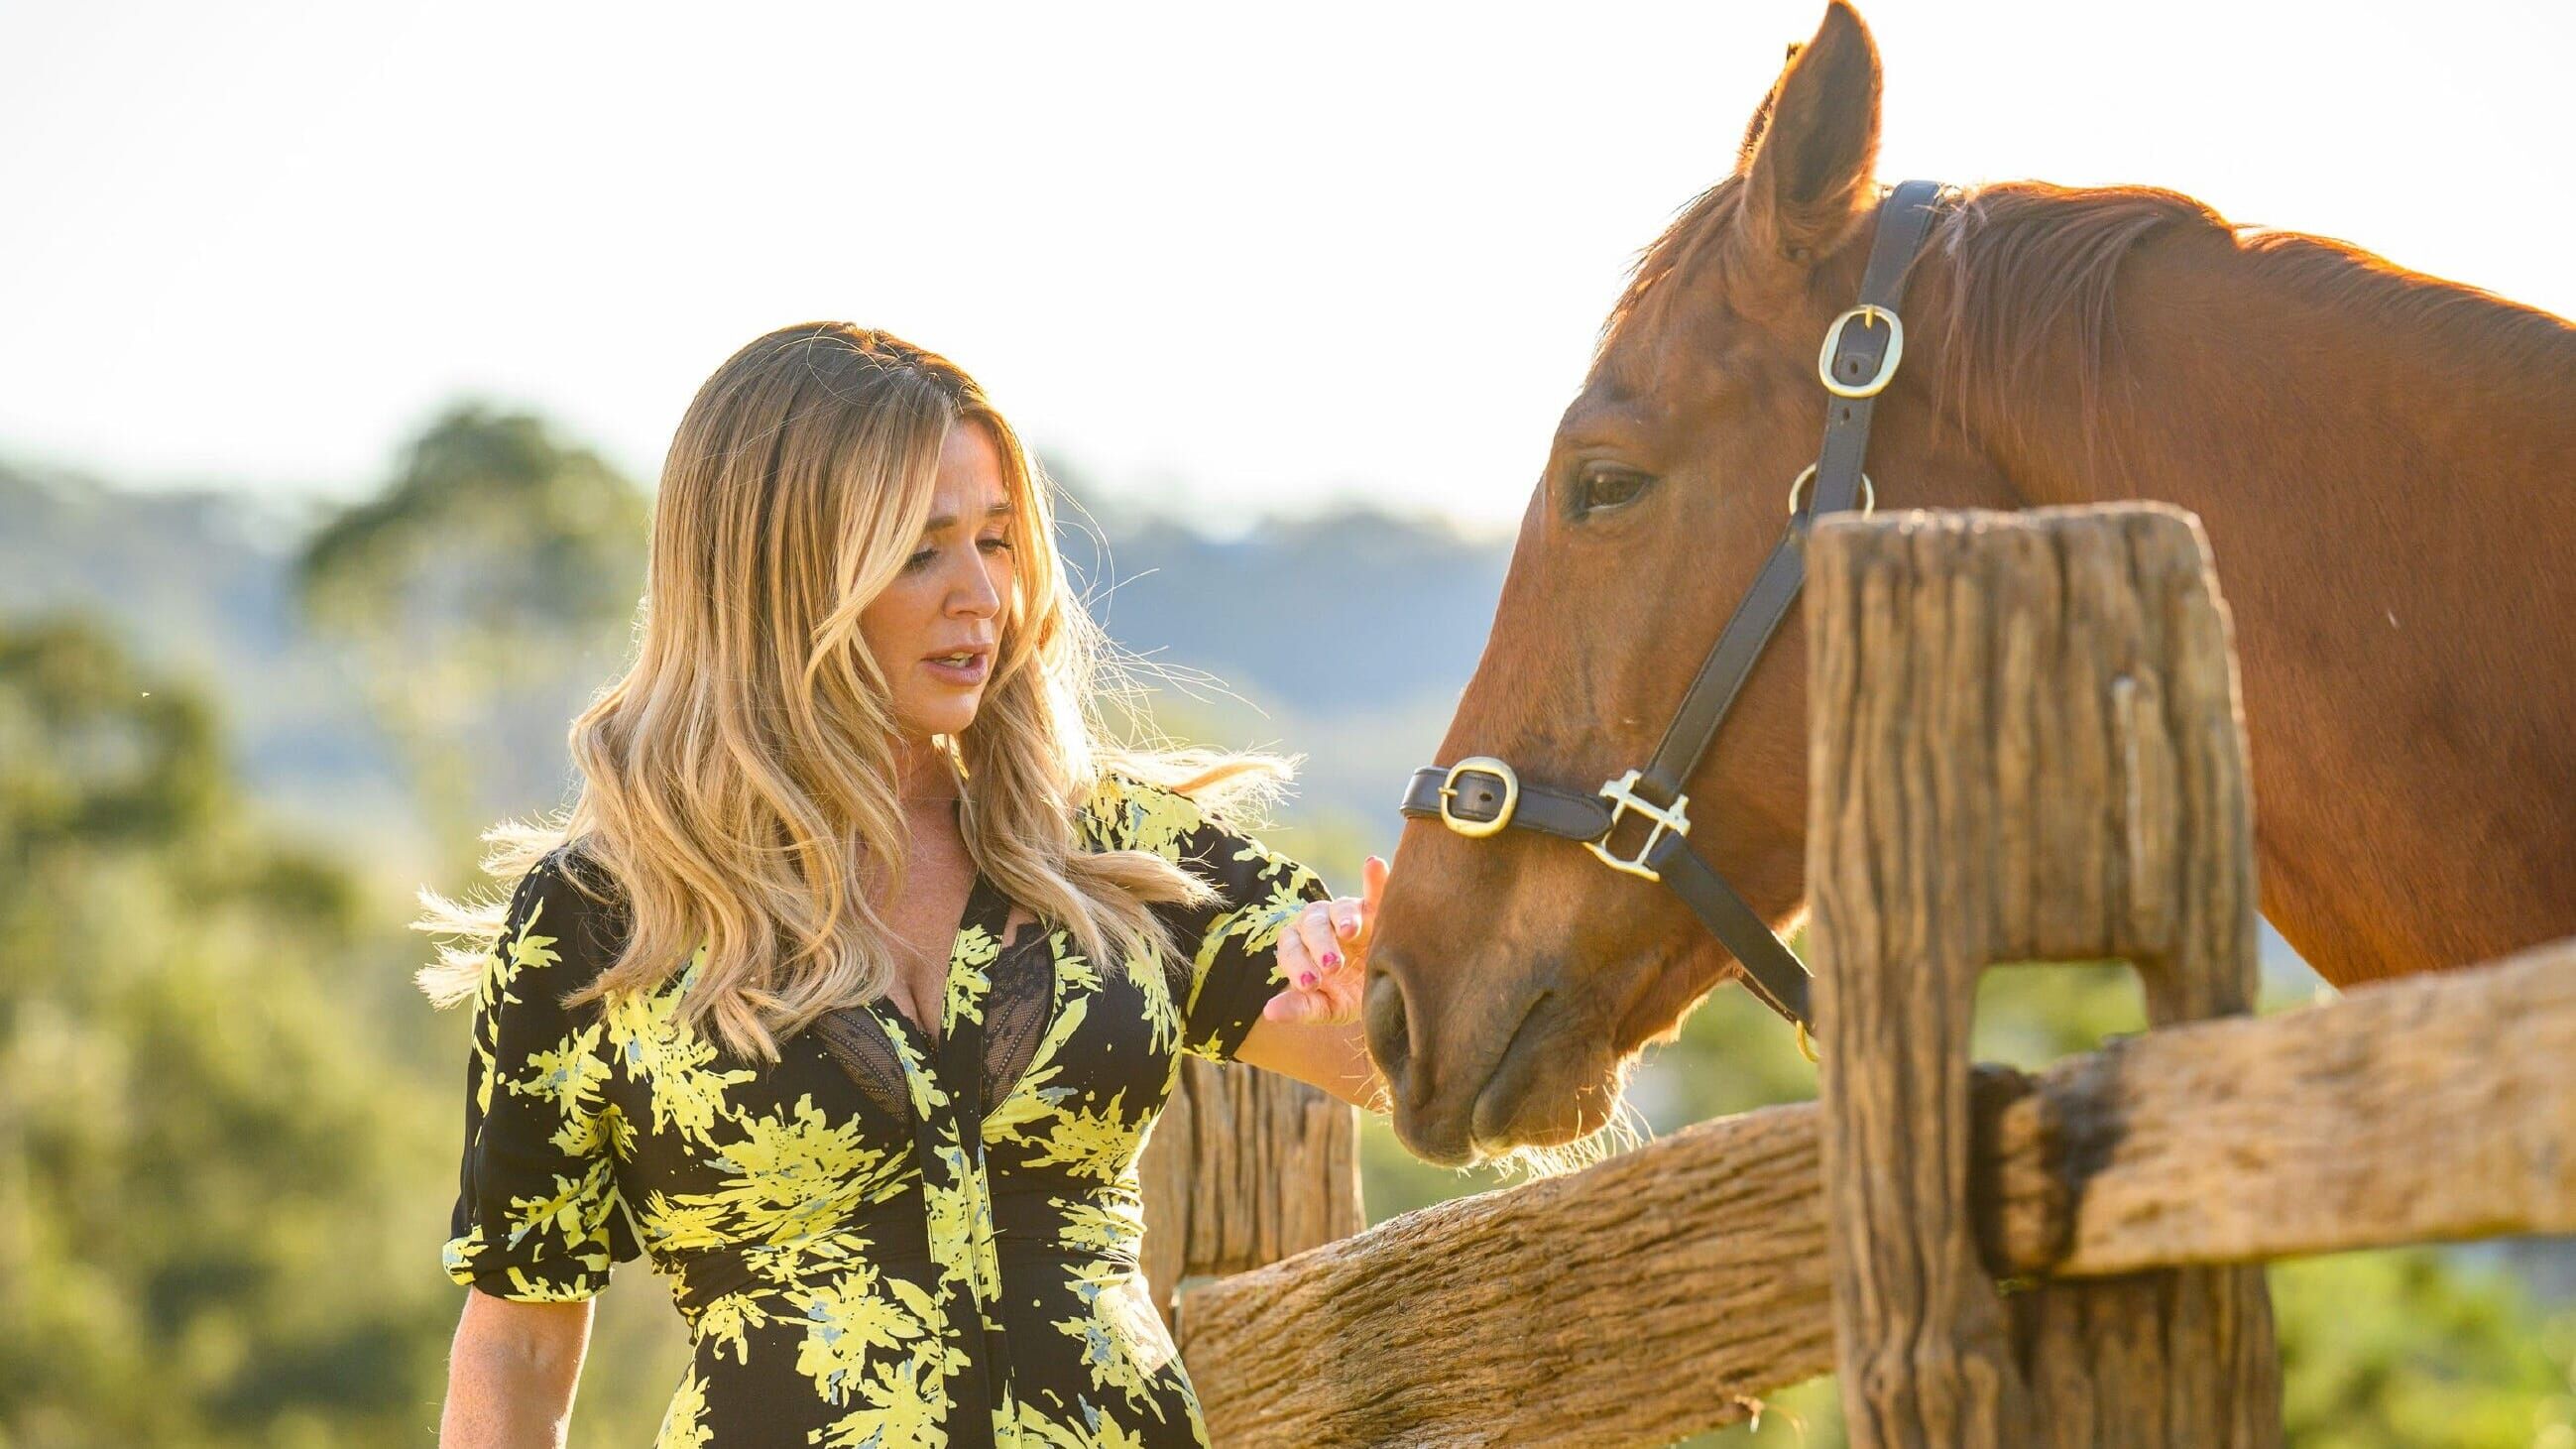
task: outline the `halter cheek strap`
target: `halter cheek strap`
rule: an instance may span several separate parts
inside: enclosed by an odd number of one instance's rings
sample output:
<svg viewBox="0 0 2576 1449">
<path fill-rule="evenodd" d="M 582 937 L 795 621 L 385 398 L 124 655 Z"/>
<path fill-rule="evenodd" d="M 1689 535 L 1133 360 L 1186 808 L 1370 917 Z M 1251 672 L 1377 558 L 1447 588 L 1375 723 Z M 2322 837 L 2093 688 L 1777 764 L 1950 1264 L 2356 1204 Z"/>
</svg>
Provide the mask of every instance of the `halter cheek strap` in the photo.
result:
<svg viewBox="0 0 2576 1449">
<path fill-rule="evenodd" d="M 1414 772 L 1399 806 L 1407 817 L 1439 820 L 1457 834 L 1480 839 L 1513 827 L 1576 841 L 1613 869 L 1666 885 L 1676 892 L 1743 967 L 1745 983 L 1768 1006 L 1804 1031 L 1809 1024 L 1808 973 L 1796 956 L 1734 888 L 1686 844 L 1692 826 L 1685 787 L 1710 750 L 1739 692 L 1802 589 L 1805 528 L 1815 515 L 1874 505 L 1874 490 L 1863 470 L 1874 403 L 1902 363 L 1903 331 L 1897 307 L 1910 266 L 1941 207 L 1943 187 L 1914 179 L 1894 187 L 1883 199 L 1857 305 L 1830 323 L 1818 364 L 1819 381 L 1832 396 L 1817 460 L 1790 486 L 1788 526 L 1708 654 L 1651 759 L 1586 795 L 1522 781 L 1507 762 L 1482 755 Z M 1631 815 L 1645 822 L 1644 840 L 1626 854 L 1612 840 Z"/>
</svg>

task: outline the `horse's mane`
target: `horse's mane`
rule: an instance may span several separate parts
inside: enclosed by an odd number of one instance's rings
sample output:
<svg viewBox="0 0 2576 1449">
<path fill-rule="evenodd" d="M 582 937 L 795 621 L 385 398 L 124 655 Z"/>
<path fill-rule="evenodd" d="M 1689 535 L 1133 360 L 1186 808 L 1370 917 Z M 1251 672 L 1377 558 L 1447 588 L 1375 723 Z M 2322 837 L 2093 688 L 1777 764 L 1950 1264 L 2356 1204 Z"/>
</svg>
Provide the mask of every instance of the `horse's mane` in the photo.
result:
<svg viewBox="0 0 2576 1449">
<path fill-rule="evenodd" d="M 2322 304 L 2359 311 L 2391 326 L 2466 348 L 2511 367 L 2542 364 L 2567 367 L 2576 332 L 2564 318 L 2473 286 L 2414 272 L 2360 248 L 2325 237 L 2241 226 L 2235 228 L 2239 248 L 2275 262 L 2279 278 Z"/>
<path fill-rule="evenodd" d="M 1690 201 L 1655 239 L 1640 251 L 1631 267 L 1627 283 L 1596 337 L 1595 363 L 1613 340 L 1647 311 L 1650 297 L 1664 304 L 1654 309 L 1659 313 L 1668 309 L 1669 288 L 1664 284 L 1677 273 L 1688 271 L 1725 236 L 1741 203 L 1742 174 L 1732 174 Z"/>
<path fill-rule="evenodd" d="M 2069 343 L 2077 360 L 2074 381 L 2080 408 L 2090 416 L 2099 401 L 2103 371 L 2119 345 L 2113 294 L 2120 264 L 2142 241 L 2159 233 L 2186 229 L 2224 238 L 2232 229 L 2217 213 L 2187 195 L 2151 187 L 2075 188 L 2025 181 L 1991 184 L 1965 192 L 1937 225 L 1915 268 L 1939 268 L 1948 287 L 1940 316 L 1931 320 L 1943 335 L 1947 379 L 1940 405 L 1954 417 L 2014 418 L 2013 398 L 2028 395 L 2027 376 L 2043 363 L 2053 343 Z"/>
<path fill-rule="evenodd" d="M 1918 276 L 1944 282 L 1938 313 L 1923 322 L 1943 337 L 1948 377 L 1941 405 L 1954 416 L 2012 417 L 2030 370 L 2071 343 L 2080 405 L 2090 412 L 2120 344 L 2114 294 L 2121 264 L 2142 242 L 2161 235 L 2195 231 L 2263 264 L 2267 276 L 2324 308 L 2352 312 L 2434 347 L 2455 349 L 2484 366 L 2576 368 L 2576 329 L 2552 315 L 2467 286 L 2413 272 L 2356 247 L 2324 237 L 2239 226 L 2190 196 L 2151 187 L 2079 188 L 2016 180 L 1968 189 L 1938 225 L 1916 264 Z M 1719 242 L 1741 205 L 1740 173 L 1698 195 L 1640 255 L 1596 345 L 1596 358 L 1628 327 L 1657 325 L 1677 302 L 1671 279 L 1694 270 Z"/>
<path fill-rule="evenodd" d="M 2121 264 L 2143 241 L 2168 233 L 2197 232 L 2257 264 L 2258 275 L 2323 309 L 2354 316 L 2467 367 L 2549 365 L 2563 372 L 2576 364 L 2576 331 L 2559 318 L 2479 289 L 2417 273 L 2340 240 L 2233 224 L 2199 201 L 2176 192 L 2146 187 L 2074 188 L 2020 180 L 1970 191 L 1940 225 L 1918 266 L 1942 266 L 1950 291 L 1941 326 L 1950 374 L 1944 405 L 1959 417 L 1971 406 L 1988 420 L 2015 416 L 2009 403 L 2052 342 L 2072 343 L 2079 403 L 2090 414 L 2099 398 L 2104 370 L 2118 355 L 2119 327 L 2113 292 Z"/>
</svg>

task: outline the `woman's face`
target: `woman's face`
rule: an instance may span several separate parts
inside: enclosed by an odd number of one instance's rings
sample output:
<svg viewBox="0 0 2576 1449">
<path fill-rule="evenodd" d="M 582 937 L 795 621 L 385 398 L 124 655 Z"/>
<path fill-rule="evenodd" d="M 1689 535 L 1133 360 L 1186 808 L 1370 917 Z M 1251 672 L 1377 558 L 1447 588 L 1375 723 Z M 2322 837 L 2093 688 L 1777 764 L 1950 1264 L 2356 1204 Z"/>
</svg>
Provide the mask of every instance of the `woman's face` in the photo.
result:
<svg viewBox="0 0 2576 1449">
<path fill-rule="evenodd" d="M 998 448 L 984 425 L 964 421 L 950 430 L 940 456 L 930 520 L 899 576 L 861 612 L 860 635 L 890 682 L 895 719 L 906 738 L 919 743 L 934 735 L 956 736 L 973 720 L 996 657 L 1002 612 L 1012 594 L 1017 532 Z"/>
</svg>

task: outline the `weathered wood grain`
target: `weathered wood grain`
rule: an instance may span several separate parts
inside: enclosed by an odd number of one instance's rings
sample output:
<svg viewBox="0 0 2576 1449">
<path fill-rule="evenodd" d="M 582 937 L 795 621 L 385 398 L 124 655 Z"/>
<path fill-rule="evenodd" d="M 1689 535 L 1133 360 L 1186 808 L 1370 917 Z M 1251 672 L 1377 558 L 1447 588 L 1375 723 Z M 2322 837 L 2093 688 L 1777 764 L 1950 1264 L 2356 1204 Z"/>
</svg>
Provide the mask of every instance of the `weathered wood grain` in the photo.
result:
<svg viewBox="0 0 2576 1449">
<path fill-rule="evenodd" d="M 1997 1269 L 2014 1274 L 2111 1275 L 2164 1264 L 2251 1261 L 2409 1243 L 2576 1230 L 2576 939 L 2461 973 L 2376 983 L 2328 1004 L 2261 1019 L 2235 1019 L 2152 1033 L 2055 1065 L 1997 1114 L 1998 1160 L 2022 1186 L 1995 1189 L 2016 1229 L 2003 1235 Z M 2069 1184 L 2075 1210 L 2051 1209 L 2032 1188 L 2048 1178 Z"/>
<path fill-rule="evenodd" d="M 1188 1058 L 1140 1162 L 1145 1215 L 1144 1267 L 1155 1301 L 1169 1315 L 1174 1293 L 1186 1279 L 1262 1266 L 1358 1231 L 1364 1225 L 1358 1169 L 1356 1109 L 1320 1090 L 1275 1074 Z"/>
<path fill-rule="evenodd" d="M 2159 1025 L 2249 1010 L 2256 963 L 2251 807 L 2233 653 L 2205 542 L 2191 515 L 2155 504 L 2013 513 L 1923 513 L 1824 522 L 1810 541 L 1806 613 L 1810 690 L 1809 923 L 1822 1051 L 1823 1156 L 1840 1380 L 1847 1430 L 1857 1449 L 2019 1449 L 2041 1445 L 2266 1446 L 2280 1442 L 2279 1373 L 2260 1270 L 2202 1266 L 2160 1269 L 2126 1282 L 2049 1284 L 2010 1302 L 1985 1270 L 1971 1184 L 1975 1157 L 1968 1049 L 1977 977 L 1997 962 L 2127 957 L 2145 976 L 2149 1020 Z"/>
<path fill-rule="evenodd" d="M 1217 1443 L 1231 1445 L 1467 1445 L 1656 1442 L 1741 1417 L 1758 1391 L 1813 1376 L 1830 1361 L 1814 1110 L 1793 1106 L 1701 1124 L 1576 1174 L 1433 1206 L 1274 1266 L 1194 1289 L 1183 1297 L 1179 1337 Z"/>
<path fill-rule="evenodd" d="M 1742 1418 L 1741 1402 L 1831 1369 L 1818 1107 L 1804 1103 L 1696 1125 L 1582 1172 L 1427 1208 L 1272 1266 L 1199 1286 L 1182 1295 L 1180 1342 L 1221 1444 L 1475 1444 L 1658 1441 Z M 2475 969 L 2383 983 L 2293 1013 L 2173 1027 L 2068 1060 L 2025 1081 L 1998 1077 L 1981 1115 L 1975 1174 L 2002 1274 L 2097 1277 L 2168 1264 L 2245 1262 L 2406 1243 L 2576 1230 L 2576 940 Z"/>
</svg>

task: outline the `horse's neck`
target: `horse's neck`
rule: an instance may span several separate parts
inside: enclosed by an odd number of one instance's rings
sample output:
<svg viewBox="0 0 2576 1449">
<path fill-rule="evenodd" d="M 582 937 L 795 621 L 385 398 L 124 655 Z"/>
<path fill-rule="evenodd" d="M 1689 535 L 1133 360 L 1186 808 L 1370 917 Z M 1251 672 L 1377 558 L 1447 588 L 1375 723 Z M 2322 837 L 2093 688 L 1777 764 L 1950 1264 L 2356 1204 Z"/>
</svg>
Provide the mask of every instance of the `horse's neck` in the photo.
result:
<svg viewBox="0 0 2576 1449">
<path fill-rule="evenodd" d="M 2337 983 L 2473 962 L 2576 930 L 2576 478 L 2576 329 L 2473 293 L 2312 255 L 2269 255 L 2206 242 L 2141 249 L 2122 265 L 2117 333 L 2095 408 L 2083 413 L 2067 367 L 2048 419 L 2020 431 L 2008 469 L 2032 503 L 2156 497 L 2193 509 L 2204 520 L 2235 621 L 2253 756 L 2266 913 L 2312 964 Z"/>
</svg>

